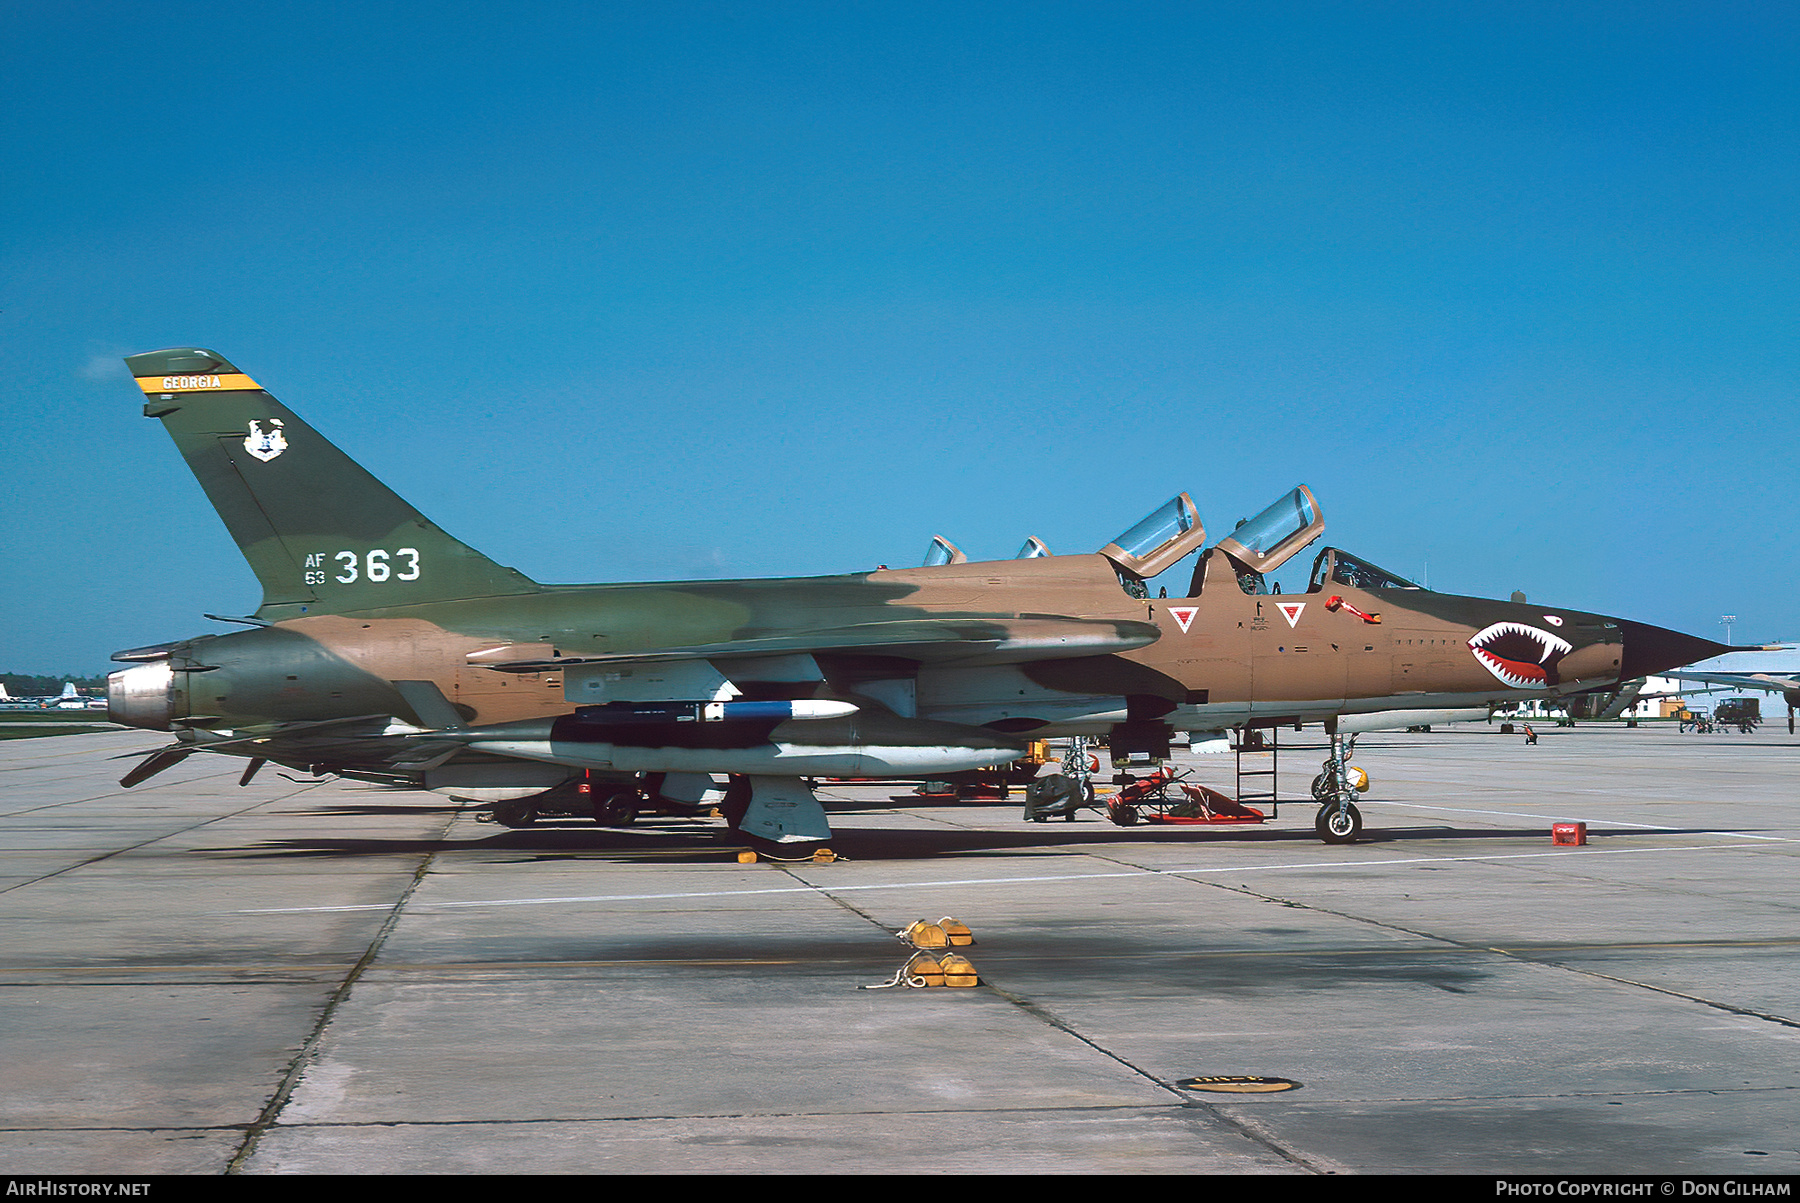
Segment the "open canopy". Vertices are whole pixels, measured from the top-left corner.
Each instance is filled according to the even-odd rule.
[[[1216,547],[1254,573],[1267,573],[1277,568],[1321,535],[1324,529],[1324,519],[1315,499],[1306,485],[1300,485],[1253,518],[1241,524]]]
[[[1142,580],[1156,576],[1205,543],[1205,531],[1196,507],[1190,496],[1184,492],[1156,509],[1100,550],[1125,575]]]

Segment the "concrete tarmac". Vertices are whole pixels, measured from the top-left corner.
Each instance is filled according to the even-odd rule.
[[[1363,737],[1356,759],[1372,776],[1363,842],[1330,848],[1314,838],[1310,802],[1259,828],[1116,827],[1096,818],[1031,825],[1014,803],[897,808],[891,786],[829,788],[839,863],[741,866],[712,822],[654,818],[617,831],[567,819],[506,831],[437,796],[263,773],[239,789],[240,760],[198,756],[129,791],[115,779],[159,738],[136,731],[0,742],[0,1163],[16,1174],[496,1172],[1043,1172],[1795,1174],[1800,1168],[1800,742],[1773,723],[1760,734],[1678,735],[1671,727],[1545,729],[1536,748],[1483,728]],[[874,990],[906,957],[892,931],[948,913],[974,928],[980,988]],[[1226,1096],[1181,1089],[1182,1078],[1276,1075],[1302,1084],[1288,1093]],[[1561,818],[1588,823],[1588,847],[1553,848],[1548,826]],[[1318,754],[1284,757],[1284,793],[1303,794]],[[1191,757],[1199,781],[1230,788],[1229,755]]]

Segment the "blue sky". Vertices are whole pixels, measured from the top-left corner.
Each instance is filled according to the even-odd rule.
[[[10,379],[0,417],[6,495],[0,669],[103,672],[111,650],[220,629],[200,615],[253,610],[256,584],[117,359],[171,344],[217,348],[458,537],[544,581],[814,574],[917,563],[935,532],[979,558],[1009,557],[1029,533],[1064,552],[1093,550],[1175,492],[1189,490],[1218,535],[1301,480],[1320,496],[1331,542],[1441,589],[1588,608],[1721,638],[1720,614],[1737,614],[1737,642],[1800,636],[1790,496],[1800,432],[1800,16],[1776,5],[659,4],[9,4],[0,97],[0,346]]]

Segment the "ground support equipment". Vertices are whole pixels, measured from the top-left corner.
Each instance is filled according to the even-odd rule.
[[[1112,822],[1123,827],[1140,823],[1187,825],[1258,824],[1270,817],[1258,808],[1246,806],[1209,787],[1184,782],[1190,770],[1177,771],[1164,767],[1147,776],[1133,781],[1107,800],[1107,813]]]

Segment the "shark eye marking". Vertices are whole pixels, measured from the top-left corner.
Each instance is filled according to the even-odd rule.
[[[1557,666],[1561,659],[1573,650],[1570,643],[1556,635],[1538,628],[1515,622],[1500,622],[1488,626],[1470,639],[1467,644],[1476,658],[1498,679],[1514,688],[1544,688],[1558,683]]]

